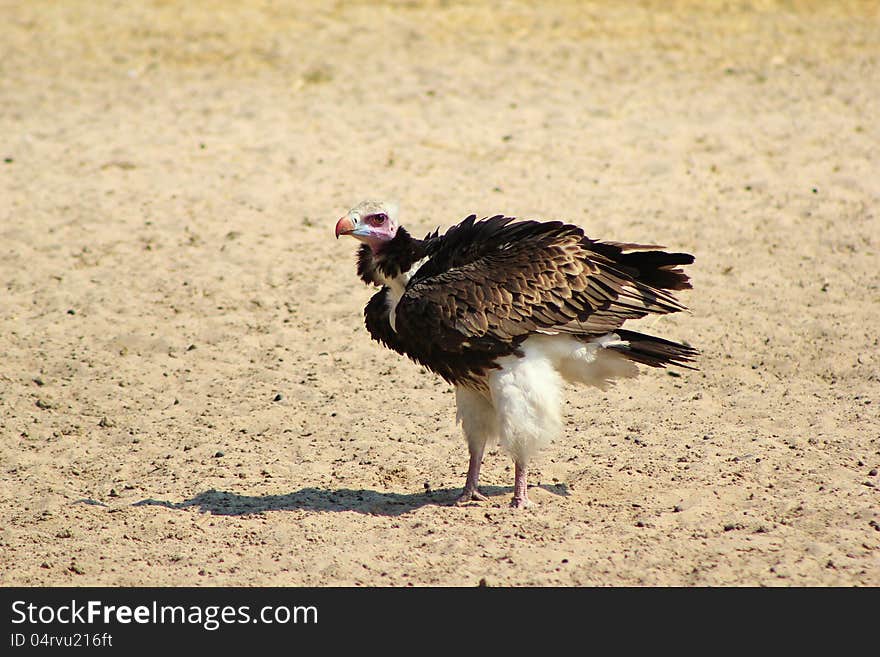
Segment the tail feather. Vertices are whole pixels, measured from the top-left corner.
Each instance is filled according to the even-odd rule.
[[[688,364],[694,361],[699,354],[698,350],[692,347],[645,334],[627,330],[618,329],[613,332],[619,337],[620,341],[606,345],[608,349],[613,349],[629,359],[653,367],[664,367],[671,365],[693,370],[699,369]]]
[[[635,252],[621,255],[621,260],[625,265],[633,267],[639,271],[639,280],[650,286],[662,289],[675,290],[691,289],[692,286],[688,275],[677,266],[691,264],[694,260],[694,256],[684,253],[670,253],[659,251],[650,251],[648,252]]]
[[[680,290],[692,288],[689,277],[679,266],[693,263],[695,256],[685,253],[660,251],[663,247],[652,245],[627,244],[611,242],[594,242],[592,248],[609,258],[635,278],[639,282],[652,287],[664,290]]]

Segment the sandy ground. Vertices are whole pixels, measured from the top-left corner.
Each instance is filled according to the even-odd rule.
[[[710,585],[880,585],[880,273],[880,18],[876,2],[595,3],[500,3],[498,10],[467,2],[318,3],[236,2],[0,2],[0,585],[478,585]],[[450,505],[463,483],[467,461],[450,386],[368,339],[360,313],[371,292],[354,276],[354,241],[332,239],[336,218],[364,197],[397,197],[405,224],[418,233],[453,224],[469,213],[572,220],[596,238],[654,242],[695,253],[694,290],[682,296],[693,312],[650,322],[646,328],[703,350],[699,372],[651,371],[610,391],[568,390],[566,434],[536,459],[532,510],[509,510],[513,468],[503,453],[488,454],[483,474],[492,501],[461,509]]]

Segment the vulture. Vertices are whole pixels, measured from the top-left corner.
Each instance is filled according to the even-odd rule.
[[[469,468],[458,504],[488,500],[479,490],[479,476],[485,447],[496,440],[515,463],[512,507],[528,507],[527,466],[537,451],[562,433],[562,394],[565,382],[605,388],[617,379],[637,376],[639,364],[654,367],[677,366],[689,368],[699,352],[690,346],[621,327],[628,320],[686,310],[670,291],[692,288],[681,266],[693,263],[693,255],[663,251],[664,247],[588,239],[580,227],[559,221],[520,220],[500,215],[479,219],[472,214],[440,235],[439,229],[417,240],[399,222],[397,205],[392,202],[363,201],[336,222],[335,236],[350,235],[361,242],[357,252],[357,273],[364,283],[380,288],[364,307],[365,325],[372,339],[428,368],[454,386],[457,414],[469,451]]]

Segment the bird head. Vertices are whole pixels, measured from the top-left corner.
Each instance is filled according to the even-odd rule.
[[[396,235],[399,227],[398,216],[398,205],[394,202],[364,201],[353,208],[336,223],[335,232],[337,239],[341,235],[350,235],[370,246],[374,252],[384,243],[393,239]]]

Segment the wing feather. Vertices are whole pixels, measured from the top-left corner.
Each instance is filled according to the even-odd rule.
[[[398,333],[394,331],[390,325],[388,299],[389,290],[388,286],[383,286],[377,293],[373,295],[365,307],[364,311],[365,325],[371,337],[398,353],[405,354],[405,348]]]
[[[456,353],[466,349],[498,350],[500,343],[516,346],[532,332],[563,332],[589,335],[606,333],[621,326],[628,319],[679,311],[685,309],[666,289],[682,289],[690,286],[687,277],[677,266],[694,261],[690,254],[667,253],[654,246],[594,241],[584,236],[582,229],[559,222],[516,221],[500,215],[479,221],[473,215],[441,237],[433,237],[429,259],[412,279],[396,308],[395,325],[401,340],[431,340]]]

